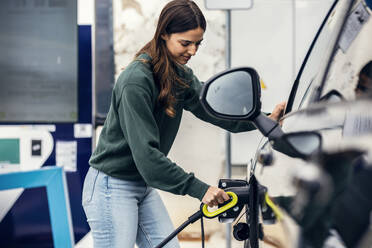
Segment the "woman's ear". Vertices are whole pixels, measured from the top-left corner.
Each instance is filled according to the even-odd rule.
[[[162,34],[161,37],[164,41],[167,41],[169,39],[169,35],[167,34]]]

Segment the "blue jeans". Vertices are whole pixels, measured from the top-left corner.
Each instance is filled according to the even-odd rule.
[[[149,187],[142,181],[127,181],[114,178],[107,175],[91,167],[88,172],[84,184],[82,202],[92,234],[95,248],[100,248],[104,247],[113,248],[133,248],[136,243],[139,248],[153,248],[168,236],[174,229],[166,209],[157,191],[153,188]],[[165,247],[170,248],[180,248],[177,238],[173,238]]]

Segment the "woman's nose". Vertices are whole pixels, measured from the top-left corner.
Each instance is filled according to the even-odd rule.
[[[188,53],[192,56],[196,54],[197,50],[197,46],[195,44],[191,44],[188,49]]]

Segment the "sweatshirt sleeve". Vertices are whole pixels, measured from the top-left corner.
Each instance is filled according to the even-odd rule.
[[[122,91],[121,99],[118,106],[118,110],[121,128],[128,143],[136,166],[139,172],[149,186],[173,193],[183,195],[187,194],[200,200],[202,199],[209,186],[195,177],[193,173],[187,173],[180,167],[167,158],[159,149],[160,145],[159,138],[159,130],[153,114],[153,107],[151,90],[135,84],[127,84]]]
[[[234,133],[249,131],[256,129],[252,122],[245,121],[222,120],[208,114],[203,107],[200,102],[199,97],[202,86],[202,83],[194,76],[192,76],[191,85],[186,94],[184,104],[184,109],[189,111],[193,113],[197,117],[202,120],[210,123],[217,126]]]

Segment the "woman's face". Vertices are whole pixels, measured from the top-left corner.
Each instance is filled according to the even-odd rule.
[[[163,35],[162,38],[166,43],[167,48],[171,54],[175,59],[178,63],[183,65],[187,63],[191,57],[195,55],[203,39],[204,31],[202,28],[198,27],[198,28],[179,33],[175,33],[168,35]]]

